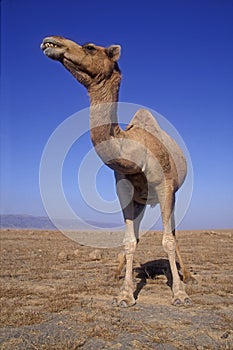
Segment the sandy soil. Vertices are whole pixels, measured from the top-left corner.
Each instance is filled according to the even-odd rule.
[[[120,248],[104,249],[97,249],[80,245],[58,232],[53,231],[13,230],[2,230],[1,235],[1,330],[0,348],[5,350],[28,349],[73,349],[156,349],[161,350],[190,349],[233,349],[233,230],[211,231],[187,231],[178,233],[178,238],[183,255],[199,284],[187,286],[187,291],[193,301],[193,305],[188,308],[171,306],[172,293],[168,284],[169,270],[167,259],[161,245],[162,236],[160,232],[149,232],[142,237],[135,256],[135,288],[137,292],[137,304],[127,310],[111,306],[112,299],[118,292],[123,280],[115,281],[113,277]]]

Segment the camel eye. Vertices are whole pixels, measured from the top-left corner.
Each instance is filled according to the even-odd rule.
[[[94,45],[92,45],[86,44],[88,45],[84,45],[84,47],[87,51],[92,52],[94,52],[96,49]]]

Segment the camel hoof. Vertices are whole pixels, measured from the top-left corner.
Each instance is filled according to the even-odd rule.
[[[186,297],[184,301],[184,305],[187,306],[191,306],[192,304],[192,300],[188,297]]]
[[[181,300],[178,298],[176,298],[172,303],[172,305],[178,307],[182,305],[183,304]]]
[[[188,297],[183,298],[185,299],[181,298],[183,299],[179,298],[176,298],[173,300],[172,305],[177,307],[184,306],[191,306],[192,304],[192,300]]]
[[[123,308],[127,308],[128,306],[126,301],[125,300],[121,300],[118,304],[119,307]]]
[[[112,302],[112,306],[117,307],[118,305],[118,303],[117,298],[114,298]]]
[[[136,302],[134,299],[130,301],[125,300],[123,299],[119,300],[116,298],[114,298],[112,302],[112,304],[114,307],[118,307],[125,308],[133,306],[137,303]]]

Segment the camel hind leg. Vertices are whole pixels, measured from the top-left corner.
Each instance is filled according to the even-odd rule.
[[[185,264],[183,260],[177,240],[176,241],[176,254],[180,265],[182,276],[183,282],[187,284],[197,284],[197,281],[190,272],[186,265]]]
[[[172,304],[176,306],[183,305],[189,305],[192,303],[191,300],[185,291],[185,285],[181,280],[177,269],[176,260],[176,250],[175,227],[174,213],[175,205],[175,193],[173,185],[171,181],[167,180],[163,186],[158,193],[159,195],[162,216],[163,228],[163,239],[162,241],[164,250],[167,253],[172,275],[172,287],[173,297]],[[178,253],[180,257],[181,257],[180,252],[178,247]],[[181,263],[184,268],[183,260],[181,259]]]
[[[197,280],[193,277],[189,270],[187,266],[184,262],[180,249],[176,236],[175,223],[174,212],[174,208],[171,215],[171,223],[173,235],[175,239],[176,256],[177,256],[179,263],[182,275],[182,279],[184,283],[189,284],[197,284]],[[175,207],[175,202],[174,205]]]

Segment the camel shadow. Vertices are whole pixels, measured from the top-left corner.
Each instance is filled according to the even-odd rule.
[[[140,278],[140,280],[137,284],[134,294],[135,301],[137,299],[139,294],[143,288],[147,283],[147,280],[153,280],[157,278],[155,277],[162,276],[160,275],[164,276],[168,279],[167,280],[166,284],[171,288],[172,288],[172,275],[169,262],[167,259],[157,259],[159,260],[155,260],[147,262],[143,264],[142,263],[140,267],[133,269],[137,273],[136,278]],[[179,263],[177,263],[177,264],[177,268],[179,271],[180,267]]]

